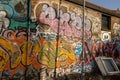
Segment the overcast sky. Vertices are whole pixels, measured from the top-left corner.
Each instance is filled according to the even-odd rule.
[[[109,9],[116,10],[119,8],[120,11],[120,0],[86,0],[90,2],[91,2],[100,6],[102,6]]]

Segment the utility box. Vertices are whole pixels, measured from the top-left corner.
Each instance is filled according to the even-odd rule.
[[[120,73],[120,71],[115,62],[113,59],[114,58],[106,57],[96,57],[95,60],[103,76],[115,75]]]

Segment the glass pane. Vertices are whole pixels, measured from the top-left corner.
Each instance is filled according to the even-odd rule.
[[[113,61],[110,59],[103,59],[103,60],[108,71],[108,72],[112,72],[117,71],[114,64],[113,65]]]

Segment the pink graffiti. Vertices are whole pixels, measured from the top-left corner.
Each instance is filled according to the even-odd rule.
[[[68,22],[64,22],[64,23],[65,24],[60,24],[60,35],[64,35],[69,37],[72,36],[78,37],[82,36],[82,31],[80,28],[79,30],[72,26],[70,26]],[[58,26],[58,19],[56,18],[52,20],[52,19],[47,18],[45,14],[44,13],[43,11],[40,15],[39,20],[41,22],[45,24],[51,25],[50,26],[52,29],[53,30],[57,33],[58,31],[57,32]],[[89,37],[90,36],[91,38],[91,32],[86,32],[86,36]],[[62,20],[59,21],[63,22]]]

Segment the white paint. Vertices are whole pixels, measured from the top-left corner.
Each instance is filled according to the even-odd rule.
[[[45,3],[42,7],[42,11],[44,11],[45,13],[45,11],[49,6],[46,4]]]
[[[111,32],[105,31],[101,31],[101,40],[105,42],[107,41],[111,41]]]
[[[113,26],[114,34],[118,34],[117,33],[120,28],[120,24],[116,23],[114,23]]]
[[[91,22],[87,17],[85,20],[85,29],[86,31],[90,31],[92,24],[91,26]]]
[[[0,35],[1,33],[2,35],[5,30],[6,28],[7,30],[8,25],[9,27],[10,22],[8,18],[6,18],[7,13],[4,11],[0,11]]]
[[[70,19],[70,15],[68,13],[64,13],[60,15],[62,21],[64,22],[68,22]]]
[[[50,7],[48,7],[45,11],[46,17],[48,17],[48,18],[53,20],[54,19],[56,18],[56,13],[54,8]]]
[[[82,28],[82,18],[77,15],[75,15],[77,14],[73,12],[72,14],[71,12],[71,25],[77,29],[78,29],[78,30]]]

